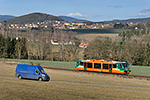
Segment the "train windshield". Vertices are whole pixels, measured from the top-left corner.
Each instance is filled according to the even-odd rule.
[[[125,70],[128,70],[129,68],[129,64],[128,63],[124,63],[122,64]]]
[[[124,63],[126,64],[123,64],[124,69],[125,68],[128,67],[128,64]]]
[[[75,66],[83,65],[83,62],[79,61],[77,61],[77,65]]]
[[[117,64],[119,65],[119,69],[124,70],[128,70],[129,68],[129,67],[128,63],[119,63],[121,64]]]
[[[76,67],[77,66],[79,66],[80,62],[81,61],[77,61]]]

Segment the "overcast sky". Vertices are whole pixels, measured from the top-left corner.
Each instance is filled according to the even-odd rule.
[[[0,15],[11,15],[18,16],[25,15],[30,13],[37,12],[45,13],[57,16],[68,16],[80,19],[84,19],[92,21],[105,21],[117,19],[124,19],[137,18],[141,18],[150,17],[150,0],[0,0]]]

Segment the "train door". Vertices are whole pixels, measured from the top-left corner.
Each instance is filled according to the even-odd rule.
[[[109,64],[109,72],[112,73],[112,64]]]
[[[87,70],[86,66],[86,62],[84,62],[84,70]]]

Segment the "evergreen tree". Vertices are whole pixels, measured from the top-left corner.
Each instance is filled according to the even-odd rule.
[[[144,55],[145,53],[145,58],[143,62],[143,65],[146,66],[150,66],[150,47],[148,42],[147,45],[145,47],[145,51]]]
[[[149,34],[149,28],[147,31],[147,34]]]
[[[4,50],[4,36],[3,38],[2,34],[0,34],[0,57],[2,57]]]
[[[7,55],[9,59],[13,53],[12,48],[12,44],[10,36],[9,38],[8,36],[6,40],[7,46]]]
[[[28,58],[27,54],[28,56],[26,46],[26,38],[22,38],[20,42],[21,46],[22,44],[21,49],[21,54],[23,59],[27,59]]]
[[[11,58],[16,58],[15,54],[16,56],[15,46],[17,42],[16,38],[13,38],[11,42],[12,42],[12,48],[11,46],[12,51]]]

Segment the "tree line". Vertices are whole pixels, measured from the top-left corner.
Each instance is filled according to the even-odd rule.
[[[8,36],[9,37],[5,38],[4,37],[1,33],[0,35],[0,57],[3,58],[16,58],[21,59],[19,58],[26,59],[27,59],[27,55],[26,44],[26,38],[17,38],[19,39],[13,38],[12,39]],[[5,39],[6,41],[6,45],[5,44]],[[6,47],[4,46],[8,46]]]
[[[7,31],[8,34],[7,39],[4,35],[0,34],[0,57],[2,58],[25,59],[41,60],[60,61],[76,61],[79,59],[105,59],[119,61],[125,61],[132,65],[139,65],[150,66],[150,44],[149,46],[150,41],[149,39],[150,37],[149,30],[137,30],[133,29],[131,30],[127,30],[122,33],[121,33],[113,40],[112,38],[106,37],[98,37],[94,40],[89,43],[90,45],[86,48],[79,48],[79,44],[82,41],[75,37],[76,34],[72,32],[68,31],[68,32],[60,30],[54,30],[53,27],[50,31],[42,30],[43,31],[35,30],[27,30],[27,32],[20,32],[15,30]],[[60,44],[56,46],[52,45],[50,41],[51,41],[52,37],[59,41]],[[75,45],[71,44],[67,45],[62,45],[69,42],[74,43],[75,43]]]
[[[128,30],[127,31],[120,34],[119,33],[119,37],[115,40],[117,41],[112,41],[112,39],[108,37],[104,38],[103,37],[99,37],[93,41],[89,47],[85,49],[84,55],[84,59],[105,59],[119,61],[125,61],[129,63],[131,65],[137,65],[146,66],[150,66],[150,48],[149,41],[144,41],[146,40],[144,39],[148,40],[147,39],[149,40],[149,30],[145,31],[147,30]],[[136,36],[137,35],[139,36]]]
[[[123,33],[119,33],[119,36],[122,37],[122,41],[129,39],[134,36],[135,36],[139,37],[144,35],[149,34],[149,29],[145,30],[147,29],[138,30],[132,29],[131,30],[127,30],[122,32]]]
[[[81,50],[78,46],[79,44],[79,40],[76,38],[74,33],[60,30],[54,30],[52,27],[50,31],[44,30],[38,31],[40,30],[27,30],[27,32],[22,32],[15,30],[7,30],[7,33],[8,34],[7,39],[4,34],[0,34],[0,57],[3,58],[24,59],[41,60],[60,61],[75,61],[81,57],[82,53],[80,56],[78,54],[82,52],[82,48]],[[56,39],[59,43],[59,45],[55,45],[57,46],[51,44],[51,39]],[[2,33],[6,33],[6,32],[2,32]],[[68,43],[73,43],[71,44]],[[68,45],[63,45],[66,44]]]

